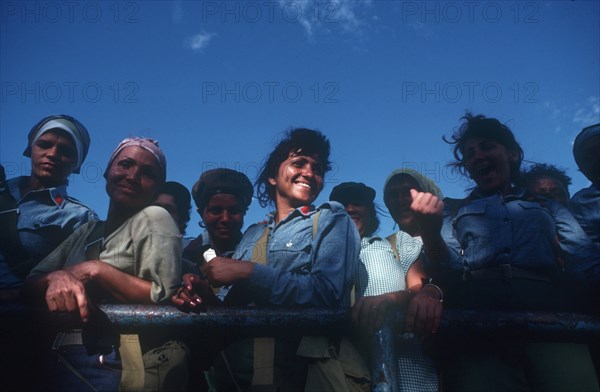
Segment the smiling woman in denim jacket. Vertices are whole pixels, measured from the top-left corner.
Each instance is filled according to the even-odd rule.
[[[599,254],[570,212],[558,202],[534,195],[516,186],[524,153],[510,129],[496,119],[468,113],[463,124],[448,142],[454,145],[455,166],[475,180],[476,186],[466,199],[446,199],[442,235],[448,246],[448,258],[437,263],[436,268],[439,281],[444,281],[448,306],[492,310],[569,310],[593,298],[586,292],[581,293],[578,289],[598,284]],[[507,341],[500,339],[476,343],[470,338],[468,343],[459,342],[456,351],[450,350],[444,377],[447,390],[586,390],[598,390],[598,385],[587,346]],[[565,271],[577,282],[573,285],[566,283]]]
[[[328,139],[318,131],[306,129],[292,129],[269,156],[257,180],[258,198],[262,206],[275,205],[275,210],[266,222],[253,225],[246,230],[232,258],[216,257],[202,267],[202,271],[213,286],[232,286],[218,294],[223,303],[237,305],[251,303],[264,306],[309,307],[326,307],[330,308],[350,306],[350,293],[359,258],[360,244],[359,236],[355,226],[342,205],[336,202],[325,203],[316,208],[312,204],[322,190],[325,173],[330,170],[329,154],[330,148]],[[275,361],[280,364],[285,361],[282,374],[276,375],[274,384],[297,390],[299,384],[291,385],[304,382],[303,377],[298,378],[298,370],[301,366],[294,357],[299,344],[297,339],[286,339],[279,352],[284,352],[285,359],[276,356]],[[183,279],[187,286],[172,301],[180,307],[194,308],[201,303],[212,304],[219,302],[211,298],[210,290],[203,289],[197,278],[188,275]],[[242,390],[250,385],[241,385]]]

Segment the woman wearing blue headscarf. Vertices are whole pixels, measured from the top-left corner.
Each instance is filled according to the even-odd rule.
[[[0,205],[0,224],[2,228],[0,238],[0,285],[3,300],[13,300],[17,298],[18,289],[22,286],[24,279],[33,267],[71,234],[76,229],[86,222],[97,219],[96,215],[91,209],[72,197],[67,193],[68,177],[71,173],[79,173],[89,149],[90,137],[85,127],[73,117],[65,115],[53,115],[44,118],[31,129],[28,136],[28,143],[23,155],[31,158],[31,175],[16,177],[8,180],[0,179],[0,194],[2,198]]]

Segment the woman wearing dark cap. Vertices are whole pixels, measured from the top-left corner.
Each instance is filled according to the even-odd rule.
[[[590,294],[575,297],[575,302],[570,302],[577,291],[598,277],[600,255],[567,209],[558,202],[532,195],[518,186],[523,150],[508,127],[496,119],[468,113],[459,129],[451,136],[456,167],[473,180],[477,187],[463,200],[445,200],[444,219],[442,231],[449,257],[435,264],[440,279],[445,279],[448,306],[473,309],[516,311],[547,310],[572,310],[577,306],[596,302]],[[456,348],[443,351],[447,355],[444,383],[447,391],[494,390],[598,390],[598,384],[587,347],[583,345],[554,344],[500,339],[477,341],[472,337],[465,341],[456,339]],[[580,280],[573,286],[564,284],[565,270]]]
[[[252,199],[253,190],[251,182],[245,174],[231,169],[219,168],[204,172],[192,188],[192,196],[197,207],[197,211],[202,219],[200,225],[206,229],[201,235],[190,243],[184,250],[184,257],[194,262],[199,266],[205,262],[203,254],[207,249],[212,248],[218,256],[234,251],[242,236],[241,230],[244,223],[244,218]]]
[[[346,210],[356,225],[361,237],[360,260],[365,268],[359,268],[356,285],[358,299],[352,310],[353,322],[371,335],[380,328],[388,310],[395,308],[407,309],[406,316],[406,332],[411,336],[401,336],[400,346],[398,350],[400,375],[400,390],[413,391],[438,391],[437,374],[432,361],[424,355],[418,341],[414,341],[413,332],[423,336],[436,332],[439,327],[442,306],[439,288],[424,283],[426,276],[421,263],[422,243],[401,230],[387,238],[374,235],[379,225],[376,206],[374,202],[375,190],[362,183],[346,182],[335,187],[330,194],[330,200],[339,202],[345,206]]]
[[[28,144],[23,154],[31,159],[31,175],[18,177],[8,180],[0,179],[0,193],[2,201],[0,205],[0,287],[3,293],[3,300],[16,300],[16,295],[4,295],[12,289],[19,289],[30,270],[43,258],[62,242],[76,229],[85,223],[97,219],[96,214],[89,208],[67,194],[68,176],[72,173],[79,173],[88,151],[91,142],[86,128],[74,118],[66,115],[53,115],[44,118],[31,129],[28,136]]]
[[[60,359],[49,373],[56,384],[48,387],[63,390],[86,390],[90,385],[99,390],[118,390],[120,378],[120,364],[115,351],[119,343],[114,341],[109,328],[99,328],[97,322],[102,316],[95,309],[94,303],[104,302],[154,304],[169,300],[181,281],[181,236],[173,218],[162,208],[151,205],[165,182],[166,160],[156,141],[145,138],[129,138],[122,141],[110,157],[104,176],[106,180],[106,191],[110,199],[106,221],[91,222],[82,226],[33,269],[24,286],[32,299],[45,304],[50,311],[66,311],[78,313],[84,323],[84,337],[87,330],[97,329],[97,340],[82,340],[81,332],[56,350]],[[145,385],[129,385],[131,389],[140,388]],[[150,345],[142,337],[142,347]]]
[[[268,222],[250,226],[244,234],[232,258],[217,257],[203,266],[202,270],[212,284],[219,286],[233,285],[231,289],[219,293],[225,302],[235,304],[252,303],[261,306],[314,307],[338,308],[350,305],[350,291],[358,261],[359,239],[355,226],[339,203],[325,203],[315,208],[312,204],[322,190],[325,173],[330,170],[330,147],[328,139],[320,132],[308,129],[292,129],[268,156],[257,181],[259,203],[264,206],[273,205],[275,209]],[[233,382],[226,373],[219,373],[211,385],[219,391],[234,387],[235,383],[243,389],[252,386],[276,386],[288,390],[304,389],[306,382],[306,363],[318,363],[306,352],[308,343],[292,337],[275,341],[275,352],[286,354],[273,372],[256,372],[249,378],[242,377],[244,372],[235,372]],[[175,299],[175,303],[189,308],[188,303],[202,300],[194,291],[192,285],[188,283],[184,299]],[[252,375],[252,360],[248,366],[242,366],[247,373]],[[324,339],[325,346],[320,348],[319,353],[327,350],[329,339]]]

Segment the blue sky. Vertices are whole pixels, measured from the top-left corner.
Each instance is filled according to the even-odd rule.
[[[0,13],[0,160],[10,177],[29,174],[29,159],[22,156],[28,130],[45,115],[63,113],[73,115],[86,125],[92,136],[92,146],[81,175],[71,177],[70,192],[105,217],[108,203],[101,174],[111,152],[124,137],[142,135],[158,139],[168,158],[168,178],[191,187],[202,171],[220,166],[244,171],[253,181],[263,160],[287,128],[303,126],[319,129],[331,139],[334,167],[317,202],[325,201],[334,185],[344,181],[361,181],[377,189],[377,202],[383,206],[382,187],[389,172],[400,167],[412,167],[435,179],[448,197],[463,197],[470,183],[445,166],[452,159],[450,148],[440,137],[452,134],[466,110],[500,119],[511,127],[530,161],[552,163],[565,168],[573,180],[571,194],[589,184],[577,170],[571,152],[573,140],[581,128],[600,121],[600,3],[596,1],[501,2],[377,1],[112,1],[1,1]],[[246,218],[247,224],[263,219],[265,211],[254,201]],[[388,234],[393,228],[392,220],[384,217],[379,233]],[[198,235],[197,216],[193,213],[187,234]]]

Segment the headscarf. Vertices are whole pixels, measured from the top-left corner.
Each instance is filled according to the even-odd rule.
[[[122,150],[128,147],[133,146],[140,147],[150,152],[156,159],[159,165],[161,177],[159,181],[164,182],[166,178],[166,159],[162,150],[156,140],[150,138],[138,137],[124,139],[117,147],[111,155],[104,173],[104,177],[106,178],[109,170],[113,162]]]
[[[582,156],[584,149],[586,141],[590,138],[596,136],[600,134],[600,123],[583,128],[574,141],[573,150],[573,154],[578,167],[581,167],[582,163]]]
[[[192,192],[192,196],[201,214],[212,196],[216,194],[230,194],[235,195],[246,210],[250,204],[252,199],[253,189],[251,182],[245,174],[237,171],[225,168],[219,168],[206,171],[202,174],[197,182],[193,185]]]
[[[35,125],[30,131],[28,135],[28,144],[23,153],[24,156],[31,157],[31,149],[36,140],[45,133],[57,129],[67,132],[72,138],[76,148],[77,154],[77,161],[72,172],[76,173],[80,173],[80,169],[87,155],[91,141],[87,130],[79,121],[72,117],[64,114],[62,115],[55,115],[47,116]]]
[[[422,192],[427,192],[432,194],[441,199],[444,197],[441,191],[434,181],[422,174],[413,169],[407,168],[405,169],[398,169],[392,172],[387,178],[385,182],[384,189],[384,195],[386,190],[388,187],[388,185],[393,177],[403,174],[412,177],[417,183],[420,187]]]

